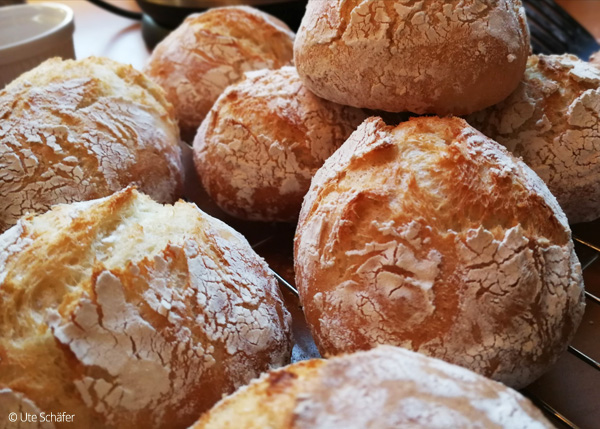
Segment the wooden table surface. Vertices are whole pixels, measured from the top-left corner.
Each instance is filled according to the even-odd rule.
[[[149,56],[141,35],[141,26],[138,22],[116,16],[82,0],[64,0],[58,2],[68,5],[74,10],[76,28],[74,38],[77,59],[92,55],[105,56],[141,69]],[[557,365],[547,374],[527,389],[530,393],[543,398],[582,428],[592,429],[600,428],[600,372],[566,352]],[[283,242],[283,250],[272,242],[263,244],[256,250],[265,256],[273,267],[286,277],[293,278],[291,266],[291,239],[294,227],[272,225],[256,226],[226,218],[236,228],[248,234],[251,242],[270,235]],[[595,359],[600,361],[600,306],[589,303],[585,319],[573,344]],[[582,23],[600,40],[600,0],[557,0],[560,4]],[[287,293],[286,298],[295,316],[295,331],[300,344],[295,351],[297,360],[314,353],[302,322],[302,315],[295,304],[294,297]],[[210,213],[218,214],[219,210],[212,205],[206,205],[206,198],[198,187],[191,163],[189,152],[186,160],[189,172],[185,195]],[[586,287],[600,296],[600,259],[586,269]],[[600,245],[600,221],[593,225],[586,225],[575,228],[576,232],[586,235],[592,230],[596,236]],[[139,10],[134,0],[111,0],[114,4],[133,10]],[[29,0],[35,3],[42,0]]]

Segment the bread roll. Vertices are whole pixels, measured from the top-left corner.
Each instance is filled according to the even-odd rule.
[[[57,424],[57,428],[185,428],[222,397],[266,370],[288,363],[291,352],[290,316],[283,304],[275,279],[262,259],[255,254],[243,237],[223,223],[206,215],[193,205],[181,202],[165,207],[128,188],[105,199],[57,206],[42,216],[26,216],[0,237],[0,402],[7,398],[18,405],[10,411],[36,409],[46,412],[74,414],[74,423]]]
[[[241,80],[245,71],[256,70],[265,68],[276,69],[292,62],[294,33],[281,21],[259,10],[243,6],[210,9],[203,13],[190,15],[178,28],[167,36],[153,51],[144,70],[151,78],[166,90],[168,98],[175,107],[184,140],[191,142],[199,125],[215,101],[227,86]]]
[[[389,128],[378,118],[368,118],[316,174],[304,201],[295,238],[295,260],[296,280],[307,320],[321,354],[327,356],[371,348],[379,344],[397,345],[457,364],[513,387],[521,388],[542,374],[567,347],[580,323],[584,308],[582,270],[575,254],[566,217],[544,184],[525,164],[458,118],[423,117]]]
[[[190,429],[261,429],[265,428],[326,429],[467,428],[553,428],[538,409],[516,391],[462,368],[403,349],[389,346],[381,346],[373,350],[330,359],[300,362],[264,375],[220,402]]]
[[[526,75],[516,91],[507,100],[468,118],[469,122],[486,134],[504,145],[515,155],[521,158],[543,179],[562,207],[571,223],[590,221],[600,217],[600,70],[572,55],[552,56],[539,55],[529,59]]]
[[[316,95],[335,102],[352,106],[396,112],[409,111],[416,113],[465,114],[490,106],[504,99],[515,89],[522,77],[530,48],[525,13],[520,0],[458,0],[398,1],[376,0],[354,1],[334,0],[330,1],[310,0],[294,45],[294,62],[303,81]]]
[[[264,70],[247,73],[245,80],[227,88],[215,104],[202,124],[194,141],[195,166],[206,190],[223,210],[242,219],[269,221],[296,221],[304,195],[308,191],[312,176],[323,163],[349,136],[366,117],[361,110],[332,103],[314,96],[302,83],[293,67],[285,67],[279,70]]]
[[[161,89],[132,67],[102,58],[88,58],[78,61],[64,61],[54,58],[24,74],[0,91],[0,233],[14,224],[23,214],[34,211],[44,212],[53,204],[87,200],[105,196],[132,184],[160,202],[173,202],[182,190],[183,170],[180,159],[179,134],[172,106],[167,102]]]

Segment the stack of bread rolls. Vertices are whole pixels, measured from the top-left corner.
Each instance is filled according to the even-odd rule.
[[[0,93],[0,232],[0,288],[0,407],[0,411],[74,412],[80,426],[93,428],[188,427],[223,397],[264,372],[289,363],[291,349],[290,318],[268,267],[237,232],[183,201],[169,206],[180,194],[182,178],[178,131],[193,148],[196,176],[187,179],[205,190],[225,212],[244,220],[298,222],[294,244],[296,281],[309,327],[324,360],[313,360],[270,372],[205,414],[194,428],[260,427],[389,428],[410,424],[432,427],[483,426],[543,428],[551,426],[529,402],[498,381],[517,388],[529,384],[553,364],[572,339],[584,312],[583,280],[564,209],[572,222],[600,217],[600,198],[594,192],[597,160],[600,76],[597,70],[573,57],[529,57],[529,35],[521,0],[332,1],[310,0],[297,37],[277,19],[248,7],[217,8],[191,16],[155,49],[145,69],[149,77],[108,60],[50,61],[18,79]],[[436,115],[391,125],[364,109]],[[490,136],[483,134],[455,115],[469,115],[468,120]]]

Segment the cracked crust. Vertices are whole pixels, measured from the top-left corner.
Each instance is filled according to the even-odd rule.
[[[266,68],[277,69],[292,62],[293,54],[294,33],[283,22],[259,10],[244,6],[214,8],[204,13],[190,15],[179,27],[158,44],[152,53],[144,70],[147,75],[165,89],[168,98],[175,107],[184,141],[191,142],[200,124],[218,97],[226,87],[242,79],[244,72]]]
[[[279,70],[264,70],[246,73],[246,79],[227,88],[217,101],[200,127],[194,142],[194,158],[196,169],[206,190],[222,209],[236,217],[253,220],[272,221],[296,221],[303,198],[309,188],[312,176],[323,163],[350,135],[367,116],[359,109],[338,105],[316,97],[302,84],[294,67],[285,67]]]
[[[133,68],[107,59],[91,57],[80,61],[62,61],[56,58],[47,61],[31,71],[24,74],[0,91],[0,233],[15,224],[22,215],[29,212],[44,212],[54,204],[88,200],[109,195],[132,184],[160,202],[172,202],[179,196],[183,181],[183,170],[180,159],[179,134],[172,106],[167,102],[161,89]]]
[[[409,111],[416,113],[455,114],[467,114],[492,105],[504,99],[515,89],[522,77],[529,52],[529,34],[525,19],[525,13],[520,0],[393,0],[310,0],[294,45],[294,62],[303,81],[316,95],[335,102],[352,106],[396,112]]]
[[[394,128],[386,126],[379,118],[370,118],[329,158],[315,176],[303,204],[295,240],[295,261],[296,279],[308,324],[323,356],[368,349],[382,343],[397,345],[454,363],[514,387],[523,387],[542,374],[564,352],[582,318],[584,303],[582,272],[573,247],[567,220],[553,196],[535,173],[503,148],[457,118],[415,118]]]
[[[261,258],[256,255],[242,236],[221,222],[204,214],[195,205],[179,202],[172,206],[164,206],[128,187],[110,197],[87,202],[56,206],[44,215],[24,217],[0,238],[0,401],[10,392],[24,404],[48,412],[68,411],[76,416],[77,428],[185,428],[222,397],[269,369],[287,364],[291,353],[290,316],[283,304],[276,281]]]
[[[523,159],[545,182],[560,204],[571,223],[590,221],[600,217],[600,70],[572,55],[552,56],[530,56],[525,77],[517,89],[509,98],[495,106],[471,116],[467,119],[480,130],[508,148],[513,154]]]
[[[499,383],[489,380],[463,368],[396,347],[381,346],[373,350],[330,359],[300,362],[269,373],[221,401],[190,429],[260,429],[264,428],[293,429],[347,429],[416,427],[433,429],[454,428],[496,428],[549,429],[554,428],[529,401],[517,392]]]

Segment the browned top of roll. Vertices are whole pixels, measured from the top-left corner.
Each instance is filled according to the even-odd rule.
[[[400,348],[382,346],[373,350],[330,359],[300,362],[269,373],[221,401],[195,424],[191,429],[260,429],[265,428],[292,429],[334,429],[395,428],[404,427],[433,429],[466,427],[543,429],[553,427],[528,400],[515,391],[465,369]]]

